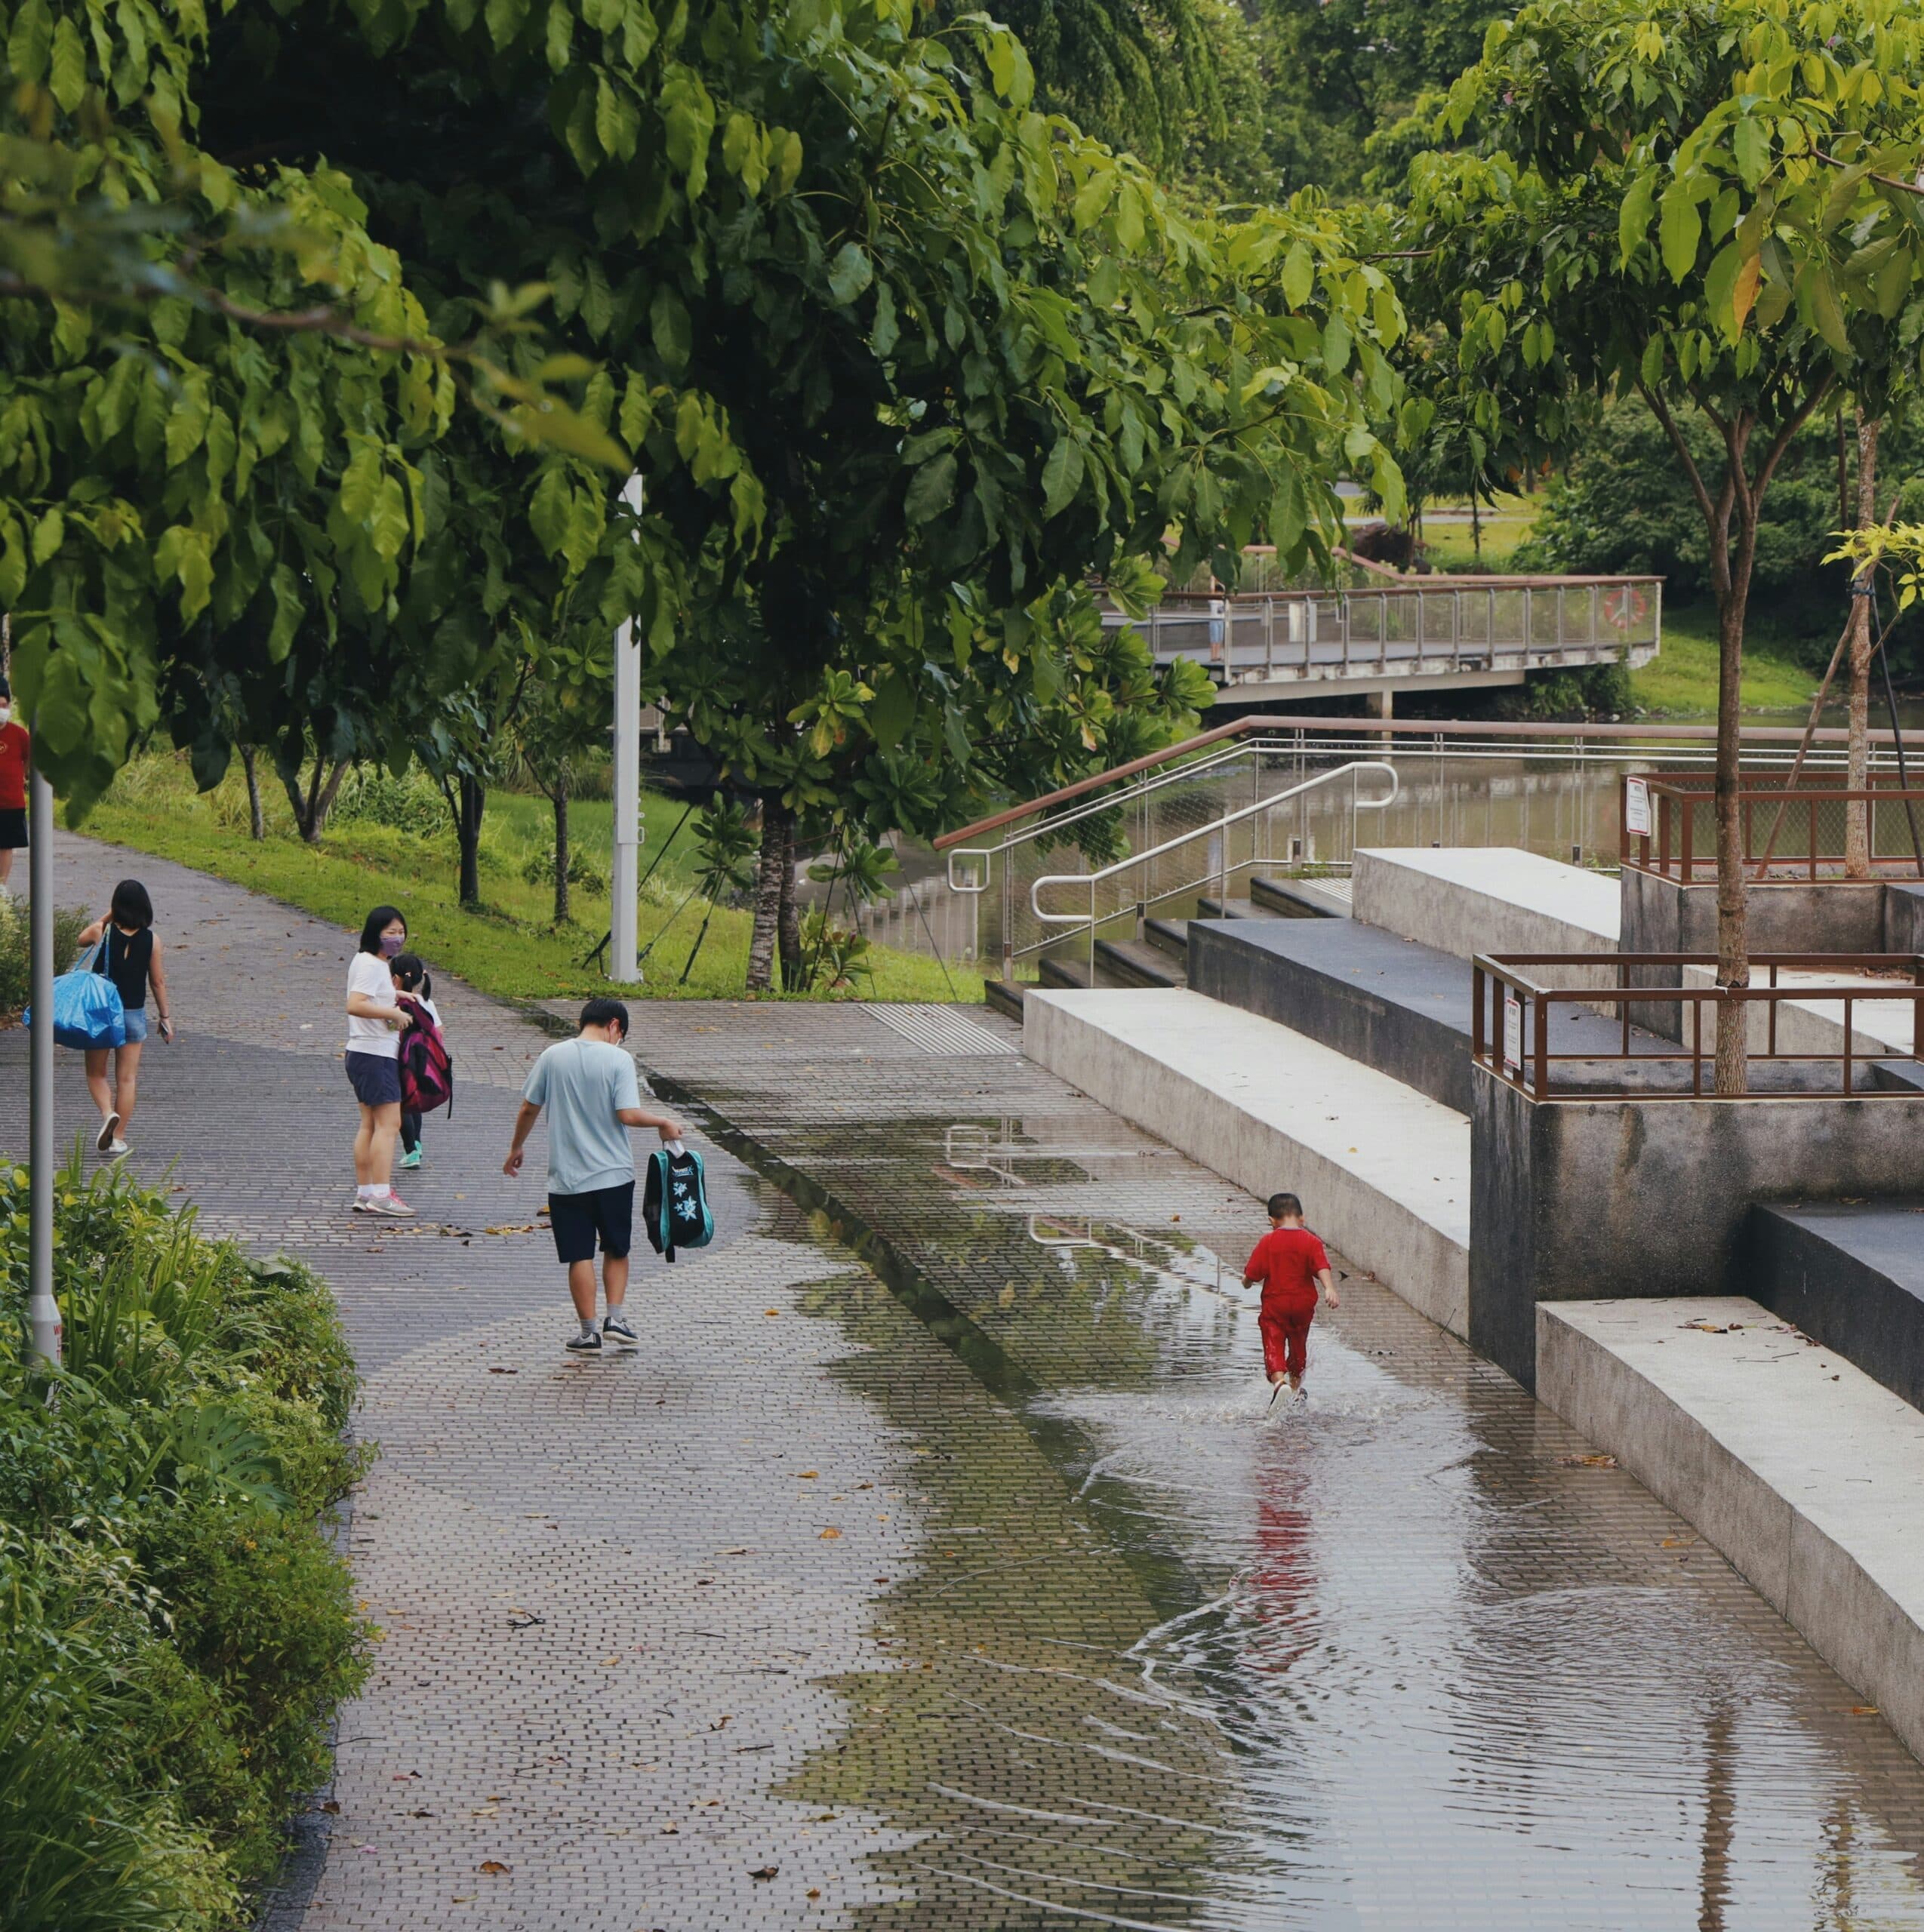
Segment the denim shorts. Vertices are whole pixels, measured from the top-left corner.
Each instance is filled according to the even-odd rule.
[[[143,1009],[127,1009],[124,1014],[126,1043],[129,1044],[143,1043],[149,1038],[149,1026],[146,1013]]]
[[[397,1057],[349,1050],[344,1055],[347,1077],[358,1100],[363,1105],[373,1109],[390,1104],[398,1106],[402,1097]]]

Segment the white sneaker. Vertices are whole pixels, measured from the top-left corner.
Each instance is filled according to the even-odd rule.
[[[129,1144],[116,1137],[103,1151],[109,1159],[119,1159],[125,1157],[130,1151]]]
[[[359,1204],[361,1211],[371,1214],[393,1218],[413,1218],[417,1211],[406,1204],[398,1195],[390,1192],[387,1195],[372,1198]]]

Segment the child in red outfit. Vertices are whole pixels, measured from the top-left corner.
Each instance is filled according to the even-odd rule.
[[[1267,1204],[1273,1231],[1258,1243],[1243,1272],[1245,1286],[1262,1285],[1259,1320],[1268,1380],[1273,1387],[1288,1378],[1293,1398],[1300,1394],[1307,1359],[1307,1337],[1317,1307],[1319,1286],[1333,1309],[1341,1307],[1328,1258],[1320,1239],[1304,1225],[1301,1202],[1295,1195],[1285,1192],[1272,1195]]]

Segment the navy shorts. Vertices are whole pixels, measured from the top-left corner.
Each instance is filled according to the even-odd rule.
[[[0,809],[0,849],[18,849],[26,848],[29,843],[27,817],[24,809]]]
[[[397,1057],[349,1050],[344,1056],[348,1080],[361,1104],[372,1108],[389,1104],[399,1105],[402,1097]]]
[[[632,1181],[577,1194],[549,1194],[549,1206],[552,1230],[559,1260],[565,1266],[593,1260],[598,1238],[602,1253],[613,1258],[626,1258],[631,1247],[634,1184]]]

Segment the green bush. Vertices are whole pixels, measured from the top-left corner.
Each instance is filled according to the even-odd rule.
[[[29,918],[26,902],[0,894],[0,1021],[17,1019],[30,998]],[[57,974],[69,970],[79,951],[78,935],[95,915],[80,908],[57,908],[54,915],[54,969]]]
[[[330,815],[330,823],[373,823],[423,837],[433,837],[450,829],[450,812],[444,797],[432,780],[414,767],[398,779],[380,767],[357,767],[343,779]]]
[[[0,1163],[0,1926],[166,1927],[207,1932],[240,1924],[245,1887],[272,1872],[292,1806],[324,1778],[328,1718],[364,1678],[368,1630],[353,1611],[349,1574],[329,1538],[330,1514],[365,1463],[339,1435],[356,1391],[355,1372],[324,1283],[300,1263],[259,1261],[199,1234],[192,1215],[122,1173],[66,1169],[57,1179],[56,1289],[62,1300],[67,1359],[54,1385],[25,1366],[26,1174]]]

